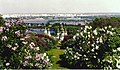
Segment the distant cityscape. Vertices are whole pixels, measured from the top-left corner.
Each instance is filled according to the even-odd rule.
[[[42,25],[44,24],[48,24],[46,23],[53,24],[57,23],[61,24],[72,25],[83,25],[88,24],[94,20],[96,18],[103,18],[116,17],[120,17],[120,13],[20,13],[16,14],[2,14],[2,16],[6,21],[10,19],[14,20],[14,19],[18,18],[22,18],[24,22],[30,26],[34,25],[41,26],[42,23]]]

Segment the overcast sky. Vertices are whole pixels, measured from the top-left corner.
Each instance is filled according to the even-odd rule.
[[[91,13],[100,12],[98,13],[103,12],[119,12],[120,14],[120,0],[0,0],[0,13]]]

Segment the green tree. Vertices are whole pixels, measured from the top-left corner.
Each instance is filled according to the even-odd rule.
[[[0,15],[0,26],[3,26],[4,24],[4,18],[3,20],[2,15]]]
[[[102,27],[110,25],[114,27],[119,27],[120,25],[120,18],[112,17],[110,18],[97,18],[92,22],[88,25],[90,25],[94,28],[98,27]]]

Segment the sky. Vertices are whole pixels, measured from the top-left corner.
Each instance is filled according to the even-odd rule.
[[[0,13],[100,13],[111,12],[115,12],[120,13],[120,0],[0,0]]]

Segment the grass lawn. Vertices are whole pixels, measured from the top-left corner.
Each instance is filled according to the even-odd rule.
[[[51,60],[52,58],[53,67],[52,65],[51,69],[67,69],[59,66],[61,65],[57,62],[61,60],[60,59],[59,56],[64,53],[64,50],[58,49],[52,49],[46,53],[50,54],[48,55],[52,55]]]

